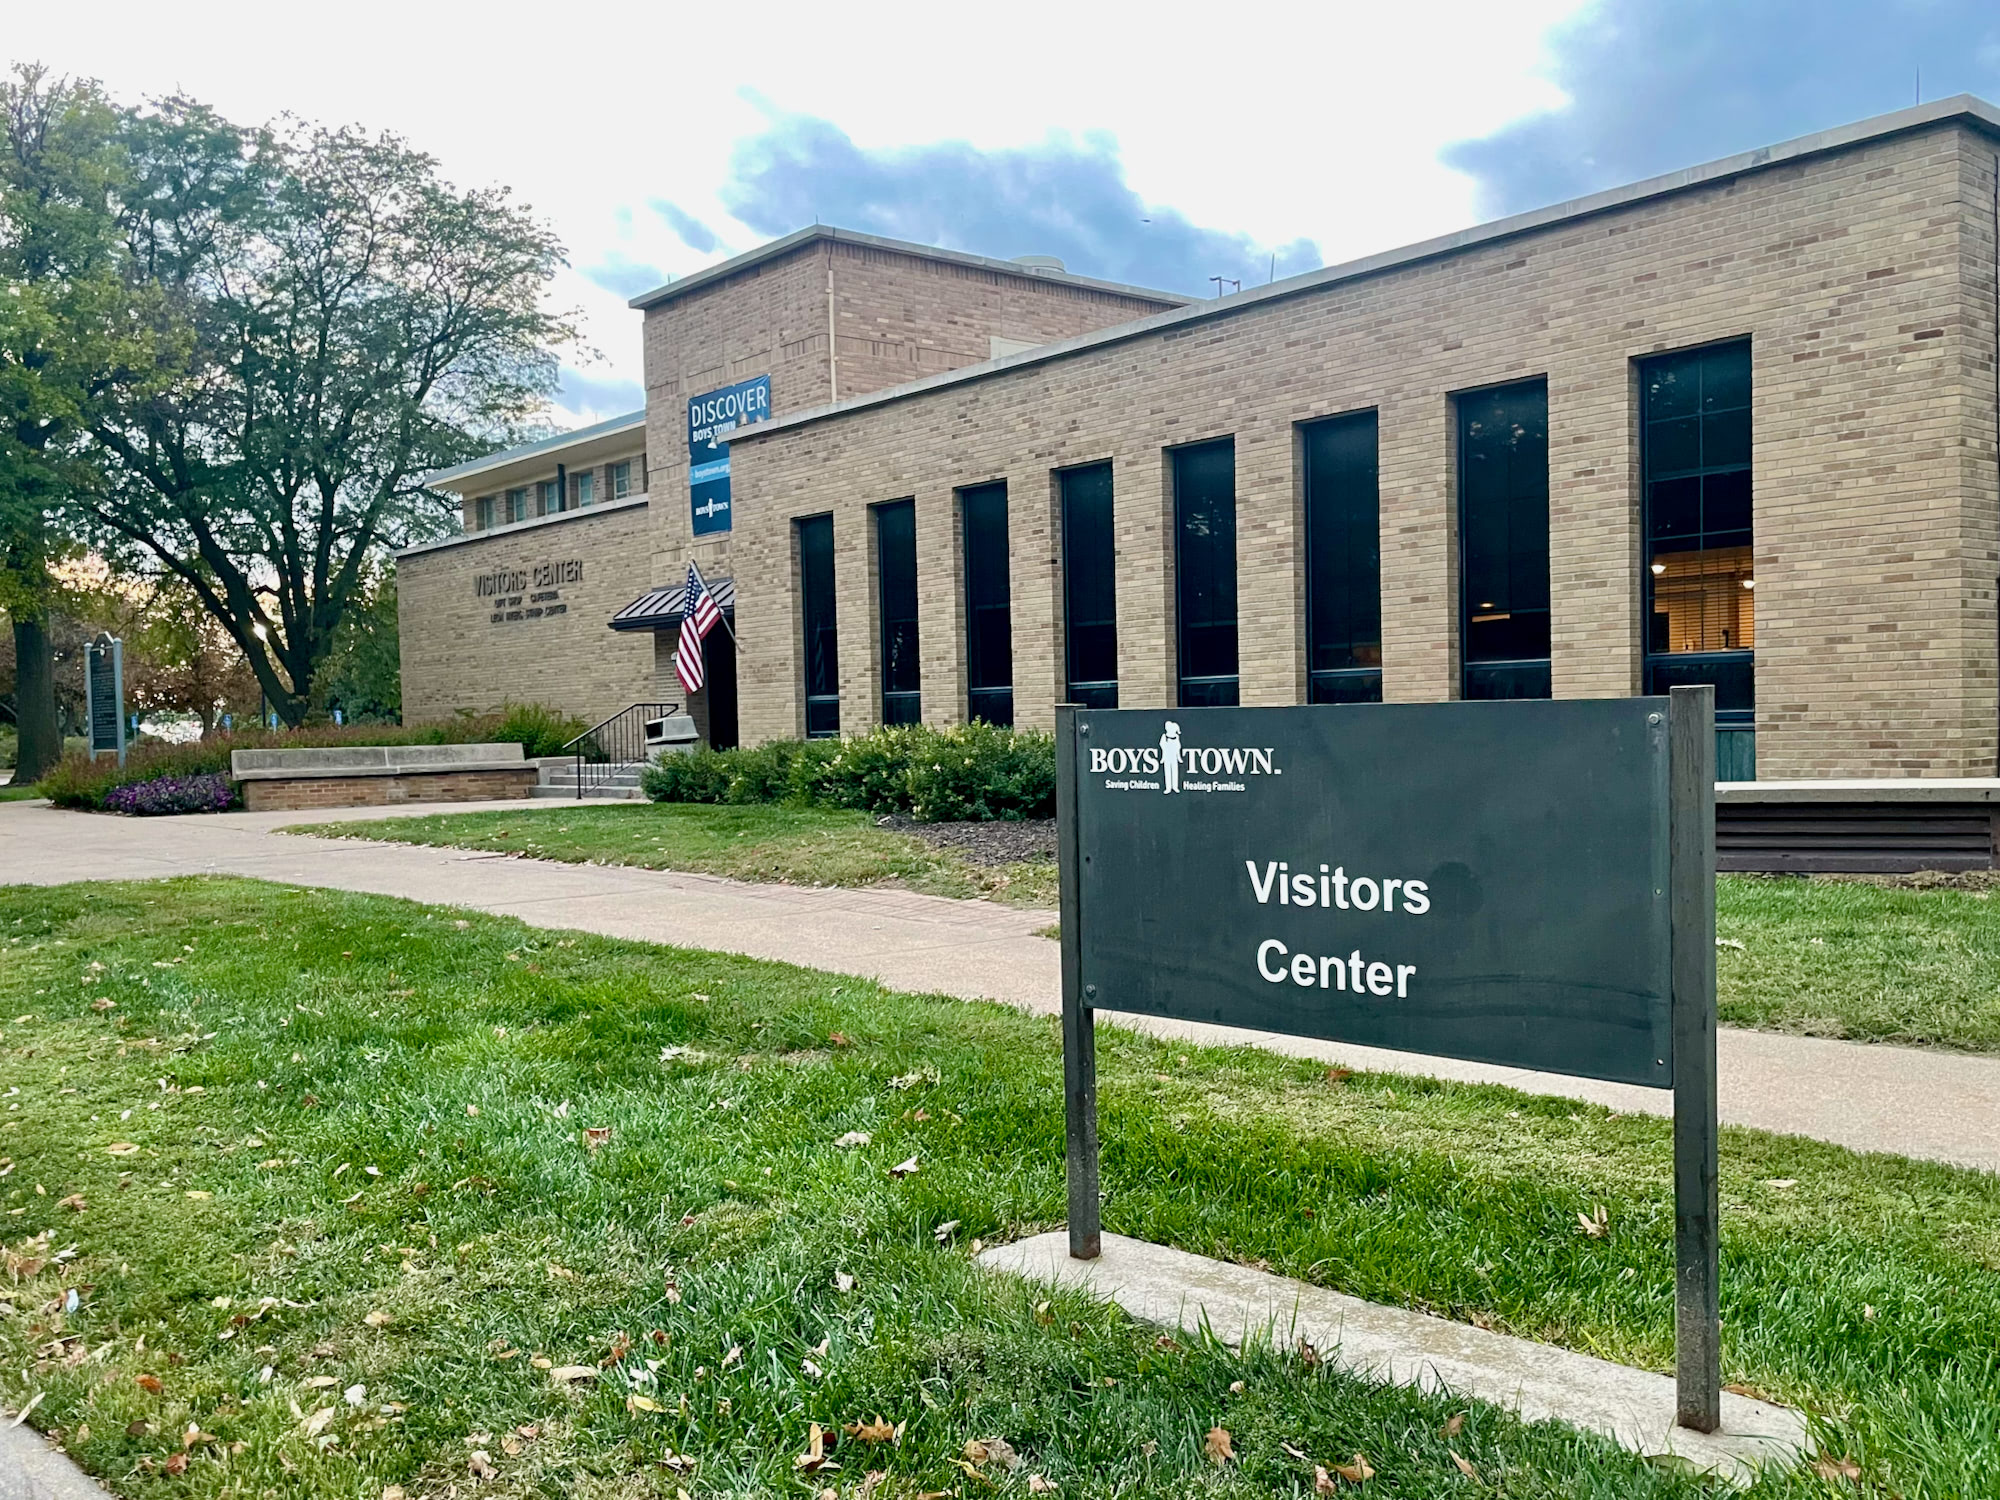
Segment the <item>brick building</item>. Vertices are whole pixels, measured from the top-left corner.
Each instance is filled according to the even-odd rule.
[[[404,558],[405,695],[414,718],[438,714],[484,685],[532,680],[513,643],[557,639],[463,609],[475,574],[549,554],[559,531],[617,581],[562,618],[559,674],[608,692],[597,660],[632,660],[627,701],[669,684],[673,591],[691,554],[731,586],[741,657],[729,663],[743,741],[977,717],[1047,727],[1057,702],[1241,704],[1636,694],[1691,680],[1717,683],[1724,777],[1992,776],[2000,749],[2000,168],[2000,111],[1961,96],[1211,301],[1196,302],[815,230],[637,300],[646,310],[648,511],[641,526],[615,509],[511,522]],[[730,436],[730,531],[694,536],[687,466],[686,399],[770,369],[771,415]],[[642,663],[607,624],[651,591],[658,648]],[[548,451],[488,460],[512,485]],[[945,269],[991,277],[973,298]]]

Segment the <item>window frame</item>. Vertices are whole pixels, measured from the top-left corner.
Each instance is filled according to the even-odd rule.
[[[1238,506],[1234,433],[1167,449],[1173,508],[1176,703],[1181,707],[1239,705],[1241,684],[1239,559],[1238,552]],[[1227,625],[1231,671],[1190,673],[1190,633],[1188,600],[1190,593],[1189,500],[1186,470],[1204,456],[1227,449],[1229,463],[1227,568],[1217,569],[1210,587],[1219,596],[1226,589],[1231,609]],[[1197,623],[1192,629],[1222,631],[1223,623],[1219,616]],[[1206,550],[1212,554],[1222,551],[1220,543],[1211,543]]]
[[[1116,476],[1113,460],[1107,459],[1055,470],[1057,525],[1062,557],[1063,655],[1065,701],[1093,708],[1118,707],[1118,671]],[[1076,571],[1072,564],[1076,553],[1073,502],[1095,504],[1100,497],[1072,494],[1072,483],[1103,475],[1103,582],[1107,593],[1101,608],[1108,613],[1081,621],[1084,628],[1109,630],[1111,676],[1086,678],[1078,675],[1077,631],[1081,614],[1077,606]]]
[[[607,478],[608,498],[613,500],[626,498],[634,492],[631,484],[632,464],[630,460],[624,460],[607,466]]]
[[[597,484],[597,470],[593,467],[587,467],[572,472],[570,477],[575,509],[586,508],[598,503]]]
[[[1547,699],[1552,697],[1553,598],[1548,513],[1550,499],[1548,375],[1539,374],[1467,389],[1452,393],[1456,492],[1454,511],[1458,576],[1458,691],[1461,701]],[[1474,661],[1471,656],[1472,627],[1475,622],[1471,570],[1469,566],[1468,485],[1468,427],[1478,403],[1533,389],[1541,391],[1542,505],[1544,516],[1544,594],[1549,637],[1548,655],[1496,657]],[[1505,497],[1510,508],[1507,561],[1510,575],[1519,552],[1511,545],[1514,495]],[[1508,614],[1537,612],[1518,608],[1510,597]]]
[[[498,495],[488,495],[475,497],[473,504],[475,530],[484,530],[493,529],[497,510]]]
[[[506,504],[506,524],[516,524],[528,519],[528,501],[529,491],[526,486],[508,488],[504,491]]]
[[[1382,702],[1380,492],[1380,410],[1372,407],[1329,415],[1296,424],[1299,446],[1301,521],[1305,544],[1302,550],[1305,604],[1305,658],[1308,704]],[[1319,645],[1319,611],[1324,605],[1317,584],[1321,544],[1333,545],[1329,531],[1337,518],[1322,514],[1316,500],[1314,440],[1317,436],[1364,425],[1369,429],[1368,504],[1372,517],[1373,641],[1356,640],[1351,626],[1355,612],[1350,598],[1346,612],[1351,627],[1343,644],[1351,656],[1373,648],[1374,663],[1352,661],[1341,667],[1315,667]],[[1349,548],[1341,553],[1343,582],[1350,590],[1357,580]],[[1356,529],[1352,516],[1342,517],[1344,539],[1351,544]]]
[[[800,603],[801,647],[800,673],[801,717],[806,739],[839,737],[840,727],[837,584],[835,566],[834,516],[828,512],[793,519]],[[814,574],[824,564],[824,599],[817,598]],[[815,693],[815,666],[822,663],[826,669],[820,692]],[[823,557],[817,542],[824,531]],[[824,646],[823,659],[817,653]]]
[[[921,587],[917,553],[916,516],[913,496],[870,505],[876,581],[876,630],[880,679],[880,722],[885,725],[908,725],[922,722]],[[890,578],[892,560],[890,547],[908,548],[907,613],[903,613],[904,600],[892,598],[892,587],[901,595],[901,581]],[[907,539],[896,532],[907,517]]]
[[[1655,486],[1692,478],[1703,480],[1741,473],[1747,477],[1749,514],[1746,531],[1752,558],[1750,580],[1755,578],[1755,373],[1752,337],[1746,334],[1676,349],[1658,351],[1635,360],[1640,490],[1640,597],[1642,688],[1646,694],[1664,694],[1673,686],[1712,682],[1717,688],[1716,721],[1719,729],[1753,729],[1755,720],[1755,676],[1754,601],[1751,645],[1683,651],[1655,651],[1651,645],[1656,596]],[[1653,429],[1678,417],[1653,418],[1647,397],[1651,372],[1671,361],[1697,360],[1739,350],[1745,363],[1744,404],[1720,409],[1724,414],[1743,412],[1745,427],[1743,461],[1672,469],[1656,479],[1653,468],[1657,438]],[[1702,390],[1698,388],[1691,416],[1705,417],[1705,365]],[[1707,539],[1705,508],[1695,534],[1698,543]],[[1698,442],[1705,443],[1706,434],[1698,427]]]
[[[964,636],[968,720],[1011,728],[1014,721],[1009,494],[1006,479],[999,479],[957,489],[965,613]],[[998,499],[999,601],[979,602],[982,549],[976,545],[974,508]],[[994,644],[980,627],[980,613],[1000,614],[1000,650],[1005,654],[1004,671],[989,659],[986,648]]]

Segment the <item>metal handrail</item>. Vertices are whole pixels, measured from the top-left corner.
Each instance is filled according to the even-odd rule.
[[[610,782],[622,768],[645,763],[649,756],[644,731],[647,722],[680,712],[683,705],[677,703],[638,703],[628,706],[565,744],[560,753],[574,754],[576,797],[581,800],[591,791]],[[586,766],[591,777],[586,781]]]

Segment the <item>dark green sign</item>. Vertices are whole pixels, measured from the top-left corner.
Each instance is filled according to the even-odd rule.
[[[1672,1084],[1668,701],[1657,699],[1279,708],[1075,711],[1074,728],[1080,977],[1088,1005],[1662,1087]]]

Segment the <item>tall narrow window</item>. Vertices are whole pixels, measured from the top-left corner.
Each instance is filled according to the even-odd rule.
[[[622,499],[632,493],[632,465],[630,461],[624,461],[609,466],[609,484],[612,498]]]
[[[564,508],[562,491],[557,482],[552,480],[538,482],[537,487],[538,514],[545,515],[561,513]]]
[[[495,523],[496,496],[489,495],[477,497],[474,504],[475,522],[475,529],[483,530],[492,528]]]
[[[832,516],[824,515],[797,521],[804,668],[803,677],[806,737],[811,738],[833,737],[839,733],[839,674],[834,586],[834,545]]]
[[[974,720],[1011,728],[1013,715],[1007,489],[1004,481],[961,490],[966,596],[966,638],[969,717]]]
[[[1645,563],[1641,581],[1645,599],[1647,692],[1663,694],[1676,685],[1715,684],[1719,780],[1754,780],[1754,575],[1752,557],[1750,345],[1740,342],[1652,358],[1641,365],[1643,412],[1642,459],[1645,506]]]
[[[877,549],[882,688],[882,723],[890,725],[920,723],[921,716],[916,545],[914,502],[907,499],[874,507]]]
[[[1065,637],[1066,701],[1089,707],[1114,709],[1118,704],[1115,572],[1116,568],[1112,464],[1104,463],[1062,472],[1058,477],[1061,518]]]
[[[1172,465],[1176,523],[1175,546],[1179,689],[1178,700],[1182,706],[1233,706],[1239,702],[1236,559],[1236,516],[1233,439],[1172,450]]]
[[[506,518],[509,523],[521,522],[527,519],[528,491],[524,488],[514,488],[506,491]]]
[[[573,474],[571,478],[573,504],[577,508],[589,507],[597,502],[597,477],[595,469],[585,469]]]
[[[1308,700],[1313,703],[1380,702],[1382,697],[1378,457],[1378,414],[1366,412],[1311,423],[1302,429],[1307,566]]]
[[[1551,697],[1547,385],[1541,380],[1461,396],[1458,400],[1461,594],[1462,696],[1467,699],[1522,699]]]

